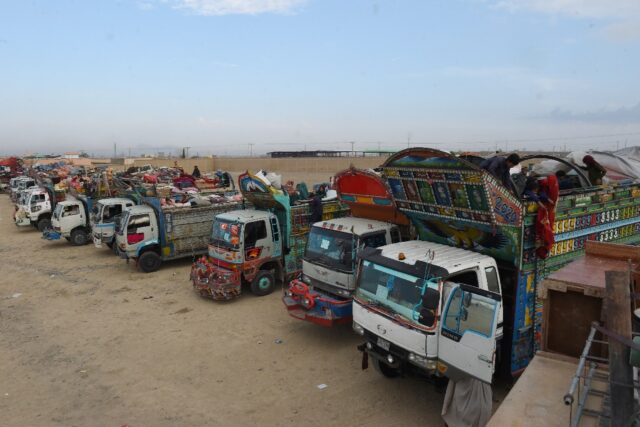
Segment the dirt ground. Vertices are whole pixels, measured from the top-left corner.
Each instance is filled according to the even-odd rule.
[[[4,426],[246,426],[318,426],[337,425],[360,426],[443,426],[439,413],[444,395],[420,378],[386,379],[372,369],[360,370],[361,356],[356,347],[362,340],[347,326],[327,330],[289,317],[283,307],[278,291],[264,298],[248,294],[226,304],[205,300],[193,293],[188,277],[191,259],[167,264],[158,273],[142,274],[104,248],[70,246],[66,241],[52,242],[42,240],[35,228],[17,229],[12,220],[13,207],[7,195],[0,195],[0,252],[2,259],[0,282],[0,424]]]

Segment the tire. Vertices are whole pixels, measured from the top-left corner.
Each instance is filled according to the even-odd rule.
[[[275,288],[275,279],[274,274],[270,271],[264,270],[258,272],[251,284],[251,291],[254,295],[259,296],[264,296],[272,293]]]
[[[396,378],[400,376],[400,369],[391,367],[386,363],[377,359],[374,359],[373,362],[375,369],[384,376],[388,378]]]
[[[140,270],[146,273],[149,273],[157,271],[160,268],[162,261],[160,257],[157,253],[152,250],[142,253],[138,260],[138,266]]]
[[[46,217],[42,217],[44,218],[40,218],[37,222],[37,226],[38,230],[42,232],[46,230],[51,228],[51,222],[50,218]]]
[[[70,237],[70,243],[75,246],[81,246],[87,244],[89,240],[88,235],[85,230],[80,229],[76,229],[71,232]]]

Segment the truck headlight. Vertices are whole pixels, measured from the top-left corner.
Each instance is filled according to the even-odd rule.
[[[423,368],[425,369],[429,369],[430,361],[433,366],[432,370],[433,369],[435,369],[435,362],[433,362],[429,360],[425,357],[418,355],[414,353],[409,353],[408,359],[410,363]]]
[[[364,335],[364,328],[355,322],[353,322],[352,326],[355,333],[362,336]]]

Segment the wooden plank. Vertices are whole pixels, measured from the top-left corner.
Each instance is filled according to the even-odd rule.
[[[610,391],[611,401],[611,426],[628,426],[634,411],[634,391],[632,387],[633,371],[629,361],[629,348],[624,344],[612,338],[609,338]],[[622,271],[606,271],[607,302],[606,319],[606,328],[623,336],[630,339],[632,330],[630,304],[630,277],[628,272]]]
[[[592,255],[601,257],[610,258],[621,260],[631,260],[635,262],[640,262],[640,247],[622,244],[592,241],[586,241],[585,252],[588,255]]]

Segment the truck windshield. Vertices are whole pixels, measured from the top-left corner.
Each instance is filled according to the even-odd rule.
[[[353,234],[320,227],[312,227],[311,231],[309,235],[306,249],[304,259],[309,262],[322,264],[330,268],[346,271],[353,271],[353,255],[352,257],[354,243],[353,238]]]
[[[422,279],[364,260],[362,263],[362,270],[358,277],[357,290],[355,295],[373,304],[379,304],[395,313],[399,314],[408,320],[413,321],[412,316],[414,310],[421,300],[422,287],[424,283]]]
[[[211,239],[211,244],[229,249],[239,250],[240,246],[240,238],[242,231],[242,224],[234,221],[216,219],[213,225],[213,229]]]

